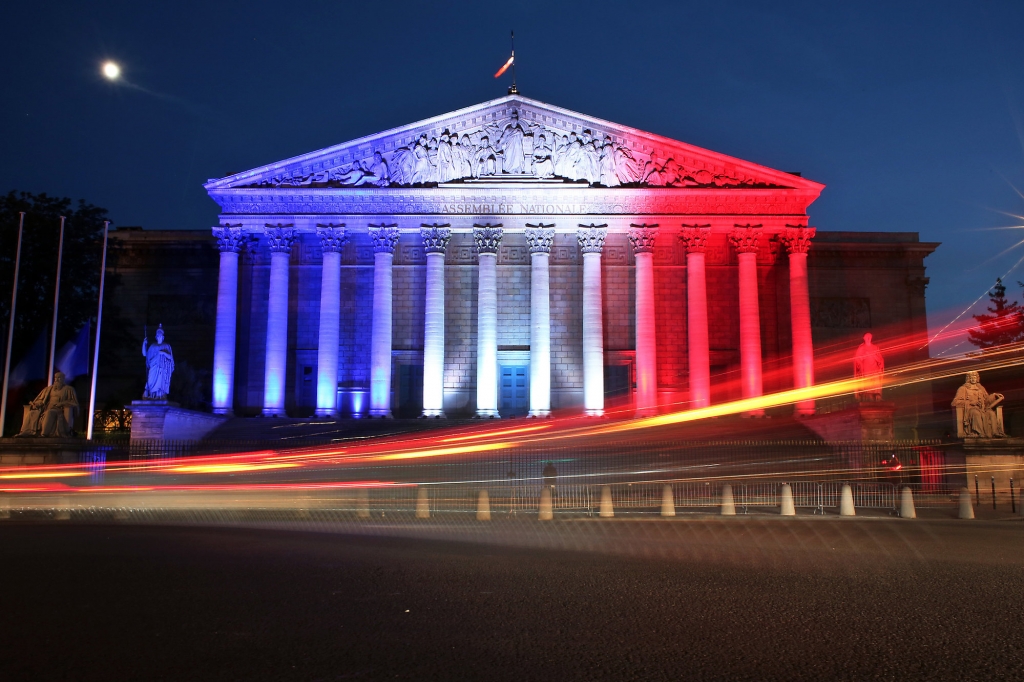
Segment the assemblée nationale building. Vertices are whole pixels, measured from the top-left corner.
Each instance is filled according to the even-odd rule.
[[[808,209],[825,186],[808,179],[512,94],[492,101],[206,183],[205,189],[222,210],[212,233],[123,231],[116,232],[126,314],[150,325],[163,324],[178,357],[209,373],[214,412],[235,415],[504,417],[578,412],[640,414],[695,407],[811,384],[849,371],[820,361],[825,351],[852,348],[868,330],[882,343],[898,338],[886,360],[896,364],[927,357],[924,259],[938,244],[918,242],[917,233],[829,232],[808,225]],[[797,414],[813,411],[813,402],[794,405]]]

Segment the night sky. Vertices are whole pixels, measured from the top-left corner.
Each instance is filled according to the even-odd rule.
[[[3,11],[0,190],[20,189],[85,199],[109,209],[116,225],[163,229],[206,229],[216,223],[217,209],[201,187],[205,181],[501,96],[509,83],[491,77],[508,56],[508,29],[515,28],[519,87],[526,96],[804,176],[828,185],[810,211],[810,223],[823,230],[918,231],[922,240],[944,242],[929,260],[928,303],[933,330],[968,305],[1024,255],[1022,231],[988,229],[1024,223],[1024,192],[1024,2],[976,2],[826,3],[542,2],[177,2],[10,3]],[[100,64],[108,58],[121,63],[127,83],[113,84],[100,77]],[[1024,263],[1009,274],[1010,293],[1020,300]]]

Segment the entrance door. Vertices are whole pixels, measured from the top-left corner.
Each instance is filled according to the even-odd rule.
[[[398,403],[396,411],[396,417],[403,418],[416,418],[422,415],[423,405],[423,365],[404,365],[398,365]]]
[[[502,417],[526,416],[529,411],[529,397],[528,366],[522,365],[501,365],[500,370],[500,404],[499,411]]]
[[[631,397],[630,367],[627,363],[618,365],[605,365],[604,371],[605,408],[620,408],[629,404]]]

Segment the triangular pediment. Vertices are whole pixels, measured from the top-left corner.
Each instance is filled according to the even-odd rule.
[[[496,181],[552,185],[569,183],[599,187],[740,188],[781,188],[822,190],[821,184],[787,173],[516,95],[509,96],[208,182],[207,190],[253,187],[272,188],[319,187],[440,187]]]

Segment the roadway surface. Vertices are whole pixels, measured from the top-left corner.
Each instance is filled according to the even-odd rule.
[[[985,521],[868,519],[688,518],[669,520],[496,520],[489,524],[443,519],[331,524],[293,521],[273,528],[90,524],[13,518],[0,523],[0,680],[21,680],[522,680],[797,679],[1024,679],[1024,525],[1018,520]]]

